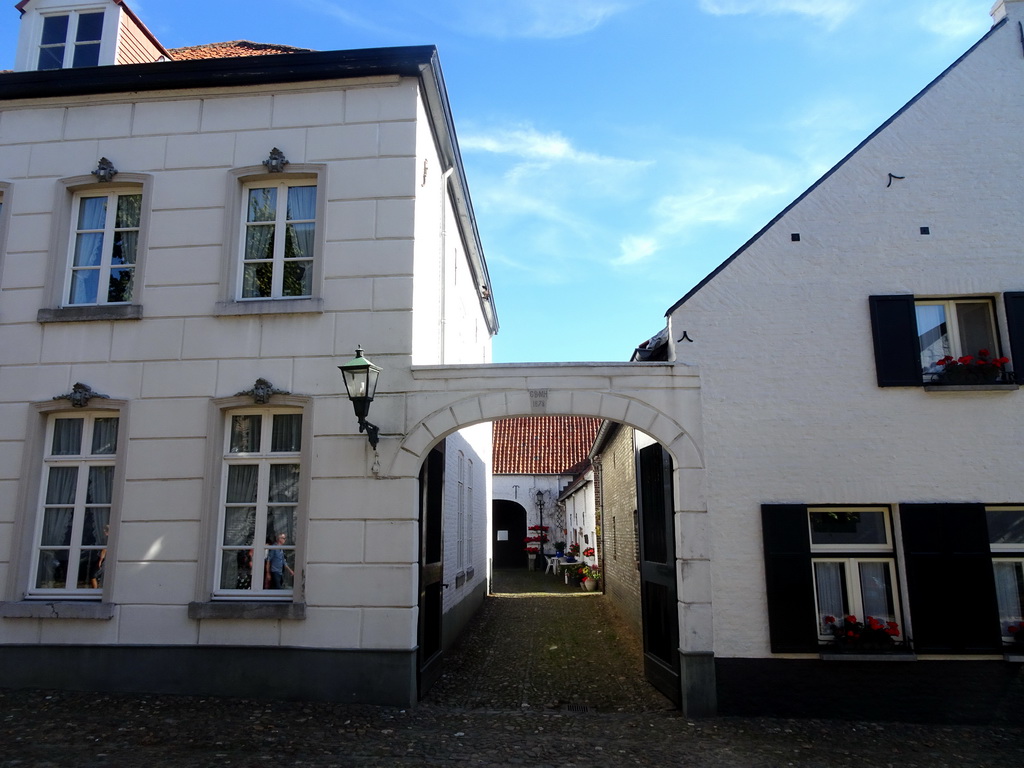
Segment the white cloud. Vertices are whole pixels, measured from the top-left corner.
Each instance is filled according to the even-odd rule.
[[[955,39],[978,37],[989,25],[991,18],[980,12],[976,0],[934,0],[921,11],[918,20],[919,25],[930,33],[946,38]]]
[[[627,9],[631,4],[622,0],[471,0],[454,6],[450,11],[454,13],[457,24],[466,33],[499,38],[560,38],[583,34],[593,30],[609,18]]]
[[[477,150],[497,154],[513,155],[530,161],[547,163],[560,161],[578,163],[597,163],[614,162],[614,158],[609,158],[581,151],[572,146],[571,142],[558,132],[543,133],[527,125],[523,125],[512,128],[503,128],[484,133],[470,133],[464,138],[460,138],[460,147],[465,151]]]
[[[747,14],[766,15],[796,14],[807,16],[824,22],[830,26],[836,26],[850,16],[860,4],[860,0],[699,0],[699,5],[702,10],[713,15],[743,15]]]
[[[620,242],[620,256],[612,260],[612,264],[616,266],[624,266],[634,264],[645,260],[658,251],[660,247],[656,238],[630,235],[623,238]]]

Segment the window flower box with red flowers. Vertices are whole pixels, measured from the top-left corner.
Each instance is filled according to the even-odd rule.
[[[582,553],[583,557],[594,557],[595,553],[595,549],[593,547],[589,547],[584,549]]]
[[[1008,357],[993,357],[988,349],[980,349],[976,355],[967,355],[956,357],[948,355],[936,361],[936,365],[941,369],[931,375],[931,380],[928,384],[936,386],[970,386],[1004,384],[1013,384],[1013,379],[1005,366],[1010,362]]]
[[[1014,624],[1010,624],[1007,628],[1007,632],[1013,640],[1013,645],[1019,647],[1024,647],[1024,621]]]
[[[826,627],[833,637],[829,644],[829,650],[850,653],[870,653],[892,651],[903,648],[904,644],[900,639],[899,625],[894,621],[883,621],[869,616],[863,621],[859,621],[856,616],[848,615],[839,620],[831,616],[826,616],[824,620]]]

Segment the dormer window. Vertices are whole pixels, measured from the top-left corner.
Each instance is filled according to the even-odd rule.
[[[98,66],[103,28],[104,11],[75,11],[65,14],[43,16],[43,22],[37,69],[44,70]]]

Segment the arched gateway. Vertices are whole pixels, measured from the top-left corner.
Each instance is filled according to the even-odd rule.
[[[699,375],[694,367],[676,363],[571,363],[432,366],[412,367],[409,390],[388,395],[375,408],[383,419],[404,413],[403,425],[381,423],[385,439],[381,441],[377,482],[396,482],[413,494],[419,494],[418,478],[431,449],[450,433],[478,423],[519,416],[566,415],[597,417],[631,426],[657,440],[672,458],[672,473],[675,555],[675,592],[678,597],[680,700],[684,713],[693,716],[715,712],[710,546],[704,492],[704,461],[701,443]],[[408,498],[408,503],[418,507],[419,499]],[[420,612],[432,610],[421,603]]]

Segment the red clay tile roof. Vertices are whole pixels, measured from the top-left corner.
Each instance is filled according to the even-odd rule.
[[[498,420],[493,423],[493,474],[566,474],[586,459],[602,421],[597,418],[566,416],[543,416]]]
[[[174,60],[192,60],[222,58],[309,52],[314,49],[300,48],[282,45],[258,43],[246,40],[235,41],[168,49],[169,53]]]

